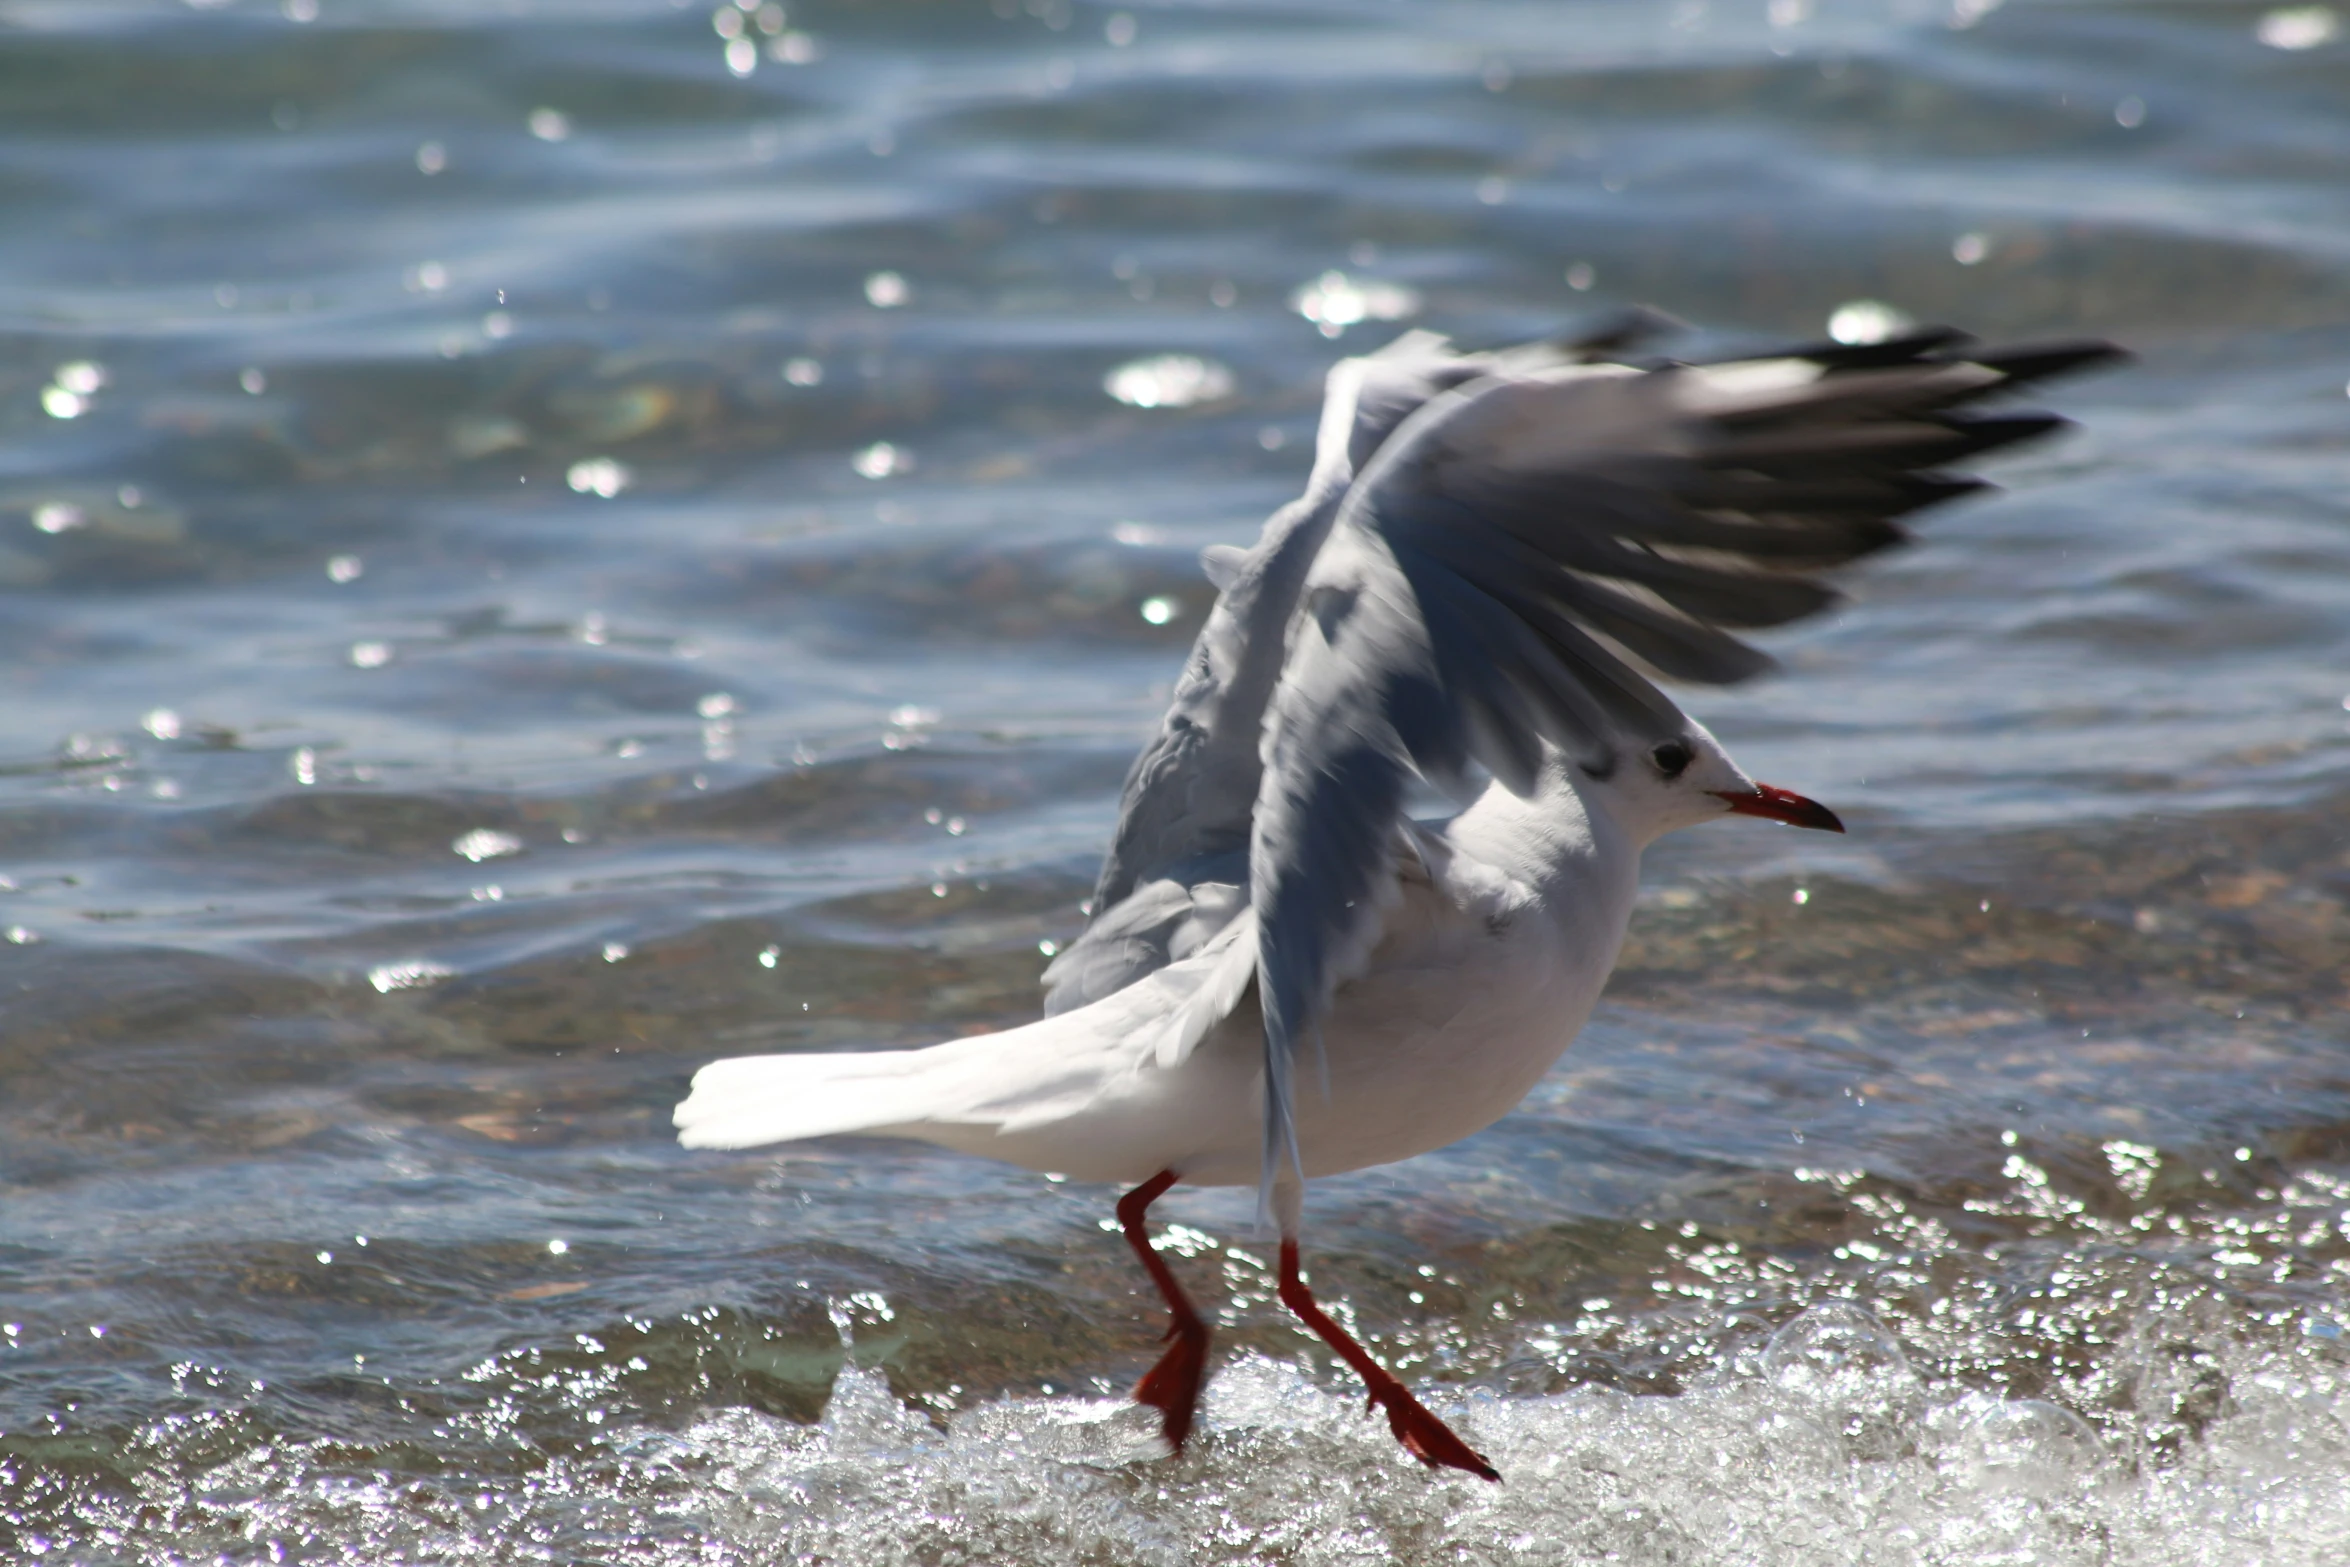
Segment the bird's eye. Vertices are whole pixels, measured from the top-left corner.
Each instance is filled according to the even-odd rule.
[[[1693,758],[1692,750],[1685,743],[1675,740],[1660,744],[1651,752],[1652,760],[1665,777],[1669,779],[1677,778],[1686,770]]]

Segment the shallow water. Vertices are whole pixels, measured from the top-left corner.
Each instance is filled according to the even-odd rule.
[[[2330,10],[2207,4],[1163,4],[799,3],[718,26],[699,4],[13,1],[0,14],[0,1558],[76,1562],[2338,1562],[2350,1548],[2350,1318],[2350,513],[2350,35]],[[1031,1017],[1044,948],[1073,934],[1123,771],[1208,600],[1195,550],[1240,537],[1302,477],[1322,368],[1408,321],[1485,343],[1643,300],[1691,321],[1690,353],[1803,335],[1861,298],[2001,336],[2114,335],[2142,363],[2056,394],[2081,432],[2001,467],[2006,496],[1934,517],[1920,546],[1861,575],[1848,611],[1780,638],[1784,677],[1691,701],[1757,773],[1834,803],[1849,838],[1725,827],[1665,844],[1602,1016],[1517,1115],[1441,1155],[1318,1185],[1308,1213],[1316,1285],[1506,1471],[1499,1489],[1411,1464],[1274,1304],[1244,1193],[1175,1193],[1168,1246],[1219,1311],[1226,1357],[1191,1455],[1170,1464],[1117,1396],[1154,1354],[1155,1318],[1098,1190],[878,1141],[687,1156],[665,1122],[695,1064],[748,1049],[913,1043]],[[1104,378],[1160,354],[1204,357],[1187,407],[1121,404]]]

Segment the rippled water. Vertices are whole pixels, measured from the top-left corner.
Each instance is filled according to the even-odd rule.
[[[2338,1562],[2349,1548],[2350,1280],[2350,401],[2350,38],[2332,10],[2209,3],[1131,4],[803,0],[748,13],[695,4],[10,0],[0,27],[0,1557],[106,1562]],[[2002,335],[2111,334],[2143,362],[2059,394],[2083,432],[2003,468],[2007,496],[1936,517],[1925,544],[1862,575],[1849,612],[1781,639],[1785,677],[1693,703],[1756,772],[1834,803],[1849,839],[1722,827],[1662,847],[1623,970],[1590,1034],[1516,1116],[1449,1152],[1318,1186],[1307,1220],[1317,1285],[1506,1471],[1499,1489],[1412,1465],[1275,1305],[1244,1193],[1170,1197],[1171,1249],[1221,1309],[1225,1358],[1191,1456],[1166,1463],[1118,1395],[1155,1352],[1156,1314],[1095,1190],[883,1142],[689,1157],[665,1127],[689,1069],[714,1053],[918,1042],[1031,1017],[1044,947],[1073,933],[1122,773],[1207,602],[1197,547],[1243,537],[1302,477],[1321,369],[1408,321],[1491,342],[1640,300],[1690,320],[1692,352],[1806,335],[1860,299]]]

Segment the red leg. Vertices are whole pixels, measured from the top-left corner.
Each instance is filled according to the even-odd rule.
[[[1145,1223],[1146,1210],[1177,1181],[1176,1172],[1163,1171],[1119,1200],[1116,1212],[1128,1242],[1158,1288],[1172,1315],[1165,1338],[1172,1343],[1160,1360],[1138,1383],[1133,1394],[1139,1403],[1162,1410],[1164,1435],[1179,1455],[1192,1426],[1199,1395],[1204,1382],[1210,1334],[1207,1324],[1196,1312],[1170,1269],[1152,1246]]]
[[[1430,1467],[1449,1466],[1498,1482],[1500,1473],[1418,1402],[1402,1384],[1374,1361],[1370,1354],[1321,1309],[1300,1277],[1298,1247],[1294,1240],[1284,1239],[1281,1246],[1279,1292],[1281,1300],[1361,1377],[1367,1386],[1370,1405],[1385,1407],[1392,1432],[1407,1450]]]

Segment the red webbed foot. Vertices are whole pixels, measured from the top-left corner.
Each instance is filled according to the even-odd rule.
[[[1499,1482],[1501,1475],[1485,1458],[1470,1447],[1440,1419],[1432,1414],[1399,1382],[1391,1377],[1382,1377],[1383,1385],[1371,1385],[1368,1403],[1374,1407],[1384,1407],[1392,1434],[1409,1453],[1431,1468],[1446,1467],[1462,1470],[1488,1481]]]
[[[1118,1219],[1129,1243],[1168,1305],[1172,1321],[1165,1337],[1171,1345],[1133,1391],[1136,1402],[1162,1411],[1165,1438],[1179,1456],[1193,1425],[1198,1401],[1205,1380],[1210,1331],[1150,1242],[1145,1220],[1148,1206],[1177,1181],[1175,1172],[1165,1171],[1124,1196],[1117,1205]]]
[[[1205,1380],[1210,1334],[1205,1324],[1195,1317],[1188,1320],[1179,1319],[1168,1329],[1169,1348],[1137,1384],[1132,1395],[1138,1403],[1161,1410],[1164,1434],[1171,1447],[1180,1455],[1192,1427],[1199,1398]]]
[[[1370,1406],[1385,1408],[1391,1431],[1406,1450],[1431,1468],[1448,1467],[1461,1470],[1498,1483],[1500,1472],[1459,1438],[1447,1425],[1425,1409],[1401,1383],[1374,1361],[1367,1351],[1319,1307],[1302,1279],[1296,1241],[1285,1238],[1281,1247],[1279,1293],[1284,1303],[1365,1381]]]

